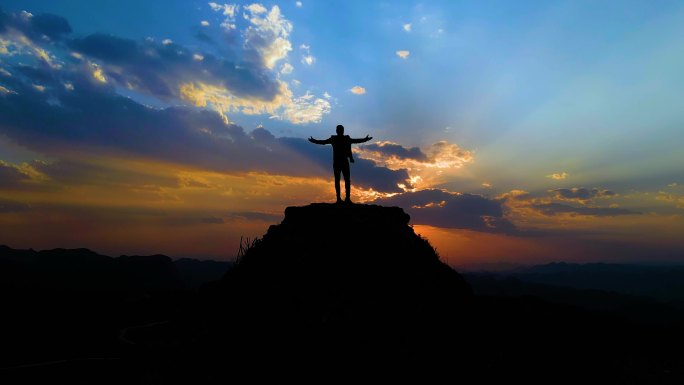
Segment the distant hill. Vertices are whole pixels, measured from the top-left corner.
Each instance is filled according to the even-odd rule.
[[[203,283],[220,279],[231,264],[227,262],[203,261],[192,259],[182,259],[175,261],[165,255],[108,257],[87,249],[58,249],[38,251],[13,249],[7,246],[0,246],[0,287],[23,289],[34,289],[121,292],[181,290],[187,288],[197,288]]]
[[[580,264],[560,262],[534,266],[520,266],[510,269],[487,274],[503,277],[515,278],[521,281],[573,288],[607,291],[652,298],[667,301],[675,300],[684,302],[684,266],[659,266],[628,264],[618,264],[596,263]]]
[[[464,278],[471,286],[476,296],[481,297],[520,298],[531,298],[548,303],[567,305],[596,312],[607,312],[619,318],[640,324],[649,325],[678,325],[684,323],[684,303],[677,301],[664,302],[650,297],[633,295],[612,291],[576,288],[552,283],[542,283],[526,281],[510,276],[504,276],[481,273],[463,273]]]

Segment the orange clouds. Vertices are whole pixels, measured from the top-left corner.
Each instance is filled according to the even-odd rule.
[[[378,165],[394,170],[404,169],[408,171],[412,185],[411,189],[422,188],[428,188],[445,181],[447,177],[456,173],[467,164],[474,162],[474,155],[472,151],[462,149],[457,144],[441,141],[435,143],[424,149],[416,147],[408,148],[396,143],[388,141],[381,141],[367,145],[362,145],[354,150],[360,157],[371,160]]]
[[[446,141],[440,141],[433,144],[424,151],[416,147],[410,148],[406,148],[396,143],[388,141],[382,141],[371,144],[359,146],[357,152],[361,157],[372,160],[379,165],[385,166],[391,169],[399,169],[403,168],[409,170],[430,168],[441,169],[448,169],[461,168],[466,164],[474,161],[474,155],[472,151],[464,150],[457,145]]]
[[[559,173],[555,173],[545,176],[548,178],[556,180],[562,180],[566,179],[569,175],[569,174],[565,172],[561,172]]]
[[[88,163],[54,163],[36,162],[19,166],[4,162],[0,166],[0,173],[16,176],[12,184],[0,185],[0,232],[3,236],[2,243],[28,248],[85,247],[112,254],[165,253],[172,256],[188,256],[228,258],[234,256],[241,236],[262,236],[270,224],[280,220],[285,206],[323,201],[335,195],[331,181],[308,177],[297,177],[259,173],[227,174],[180,167],[174,164],[115,158],[97,158]]]
[[[396,51],[396,55],[402,59],[404,59],[404,60],[408,58],[410,54],[410,51],[406,50],[398,50],[400,51]]]
[[[675,203],[676,207],[680,209],[684,209],[684,196],[679,196],[675,194],[668,193],[661,191],[657,195],[656,199],[662,201]]]
[[[360,95],[362,95],[366,93],[366,89],[363,87],[359,86],[355,86],[350,89],[350,90],[353,94]]]

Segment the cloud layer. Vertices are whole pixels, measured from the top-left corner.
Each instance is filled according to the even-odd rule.
[[[379,199],[372,203],[393,206],[399,206],[405,208],[410,213],[413,224],[422,224],[446,228],[470,229],[478,231],[512,233],[516,231],[515,226],[506,218],[500,201],[473,194],[458,194],[436,189],[428,189],[419,191],[403,193],[387,198]]]
[[[278,62],[284,60],[292,49],[289,37],[292,26],[275,5],[269,10],[257,3],[244,8],[244,22],[238,24],[242,32],[239,39],[225,40],[229,47],[220,55],[190,49],[166,39],[160,42],[151,38],[140,41],[99,33],[77,38],[70,38],[71,29],[66,19],[53,15],[9,14],[0,12],[4,21],[0,33],[0,55],[13,56],[21,54],[34,58],[37,66],[47,66],[55,70],[87,73],[93,81],[153,97],[165,103],[185,102],[197,107],[214,109],[228,121],[230,113],[265,114],[297,124],[320,122],[323,116],[331,111],[331,105],[327,100],[308,93],[297,97],[286,83],[278,78],[278,73],[274,68]],[[212,8],[233,19],[240,7],[214,4]],[[12,68],[3,67],[2,73],[13,73]],[[224,21],[221,28],[231,30]],[[9,93],[17,90],[3,86]],[[40,90],[45,84],[34,85]],[[213,40],[203,33],[207,41]]]
[[[585,203],[597,198],[602,198],[613,197],[617,194],[611,190],[595,188],[590,189],[579,187],[574,188],[562,188],[550,190],[556,199],[571,201],[575,201]]]
[[[374,161],[379,164],[393,169],[404,168],[411,170],[438,169],[443,170],[451,170],[458,169],[469,163],[474,162],[474,155],[472,151],[462,149],[456,144],[445,141],[440,141],[432,144],[424,150],[417,147],[408,148],[396,143],[388,141],[381,141],[375,143],[358,146],[359,154],[363,157]]]
[[[499,198],[510,213],[521,218],[530,218],[534,216],[558,216],[562,215],[592,217],[609,217],[629,215],[641,215],[639,211],[617,207],[617,205],[603,206],[596,206],[592,201],[597,198],[614,198],[618,195],[610,190],[595,188],[590,189],[584,188],[565,188],[548,190],[547,195],[534,195],[524,191],[516,190],[503,194]]]

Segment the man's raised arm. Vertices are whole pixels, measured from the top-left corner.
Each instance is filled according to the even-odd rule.
[[[356,138],[351,138],[351,142],[354,143],[363,143],[368,141],[372,139],[373,138],[367,135],[365,138],[361,138],[355,139]]]
[[[308,140],[312,143],[322,145],[329,144],[331,143],[330,139],[320,140],[314,139],[313,137],[309,137]]]

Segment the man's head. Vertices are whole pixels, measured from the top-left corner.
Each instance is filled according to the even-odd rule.
[[[338,135],[343,135],[344,133],[344,127],[341,125],[337,125],[336,130],[336,131]]]

